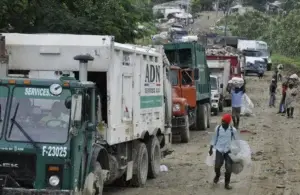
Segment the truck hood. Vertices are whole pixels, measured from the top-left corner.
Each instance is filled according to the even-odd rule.
[[[264,62],[266,61],[261,57],[252,57],[246,56],[245,59],[246,59],[246,63],[250,62],[251,63],[255,63],[255,61],[259,61]]]

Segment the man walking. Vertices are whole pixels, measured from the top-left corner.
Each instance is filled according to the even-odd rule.
[[[215,177],[213,181],[216,185],[218,183],[220,178],[221,172],[221,168],[223,165],[225,160],[225,189],[230,190],[233,188],[229,185],[232,172],[232,160],[229,155],[231,142],[233,139],[237,139],[239,138],[236,129],[230,125],[232,118],[230,114],[224,114],[222,118],[222,123],[215,128],[215,132],[214,136],[213,136],[210,144],[209,155],[213,155],[213,148],[217,149],[216,150],[215,169]]]
[[[243,100],[243,96],[245,92],[245,84],[243,84],[243,86],[239,88],[237,87],[233,87],[235,88],[231,89],[232,107],[232,115],[233,123],[235,128],[239,129],[240,117],[241,109]]]
[[[276,95],[275,97],[276,92],[277,84],[275,79],[273,78],[269,88],[269,92],[270,98],[269,103],[269,107],[275,107],[275,105]]]

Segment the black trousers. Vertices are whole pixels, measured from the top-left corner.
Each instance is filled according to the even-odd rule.
[[[232,166],[233,162],[230,157],[229,155],[229,151],[228,153],[222,153],[218,151],[216,151],[215,169],[216,177],[217,178],[219,178],[221,174],[221,168],[225,161],[225,184],[229,184],[230,183],[230,179],[232,172]]]

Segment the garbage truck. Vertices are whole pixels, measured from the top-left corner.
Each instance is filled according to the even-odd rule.
[[[179,120],[181,121],[181,125],[185,125],[185,123],[189,122],[188,126],[196,130],[205,130],[210,127],[211,106],[210,85],[209,69],[206,61],[205,52],[205,48],[197,42],[178,42],[174,43],[169,43],[164,45],[164,50],[167,57],[171,65],[175,66],[180,68],[182,73],[187,73],[186,78],[184,82],[188,81],[188,85],[180,87],[181,92],[179,93],[181,98],[185,98],[189,103],[185,107],[184,101],[173,104],[173,109],[177,110],[180,109],[181,113],[188,113],[189,120],[182,119],[182,115],[179,117],[176,115],[173,116],[172,123],[172,127],[176,126]]]
[[[76,35],[66,34],[5,34],[1,36],[1,50],[0,101],[0,125],[2,132],[0,142],[0,175],[3,194],[48,194],[81,195],[102,194],[103,185],[112,183],[119,180],[136,187],[140,187],[145,185],[147,178],[157,178],[160,171],[160,161],[163,155],[170,151],[171,141],[172,94],[170,83],[166,75],[168,67],[164,61],[163,50],[146,47],[116,43],[113,36]],[[24,75],[17,77],[11,77],[12,74]],[[59,72],[64,73],[59,78]],[[56,75],[50,78],[51,74]]]
[[[198,80],[199,74],[194,72],[196,71],[189,68],[185,69],[181,69],[180,67],[172,65],[170,69],[169,77],[172,85],[173,93],[172,92],[173,109],[172,132],[172,136],[176,135],[180,135],[181,142],[188,143],[190,139],[190,124],[195,124],[196,119],[196,115],[193,113],[196,108],[196,93],[195,80]]]
[[[210,70],[210,74],[211,92],[212,106],[211,110],[214,115],[218,115],[219,112],[223,112],[223,107],[226,101],[231,100],[231,98],[228,94],[226,90],[228,82],[230,78],[230,72],[231,66],[229,58],[228,60],[207,60],[208,66]]]

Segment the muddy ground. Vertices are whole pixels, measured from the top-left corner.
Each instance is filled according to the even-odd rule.
[[[187,144],[183,144],[177,143],[173,144],[174,152],[161,162],[169,168],[168,172],[162,172],[160,177],[154,180],[149,180],[144,188],[110,188],[105,190],[105,195],[192,195],[276,195],[293,195],[300,194],[300,137],[299,108],[296,108],[294,119],[286,119],[286,117],[276,114],[278,108],[268,108],[268,88],[271,76],[269,72],[262,81],[255,77],[247,77],[247,93],[253,102],[255,106],[254,112],[256,116],[252,117],[242,117],[240,130],[249,130],[250,132],[241,134],[242,137],[249,142],[253,153],[253,158],[252,166],[246,169],[239,175],[233,175],[232,180],[233,191],[226,191],[223,186],[223,182],[213,187],[212,180],[214,176],[213,169],[207,166],[205,162],[208,150],[208,146],[212,129],[206,132],[196,131],[191,132],[191,142]],[[212,126],[215,126],[220,120],[220,116],[212,118]],[[278,89],[277,98],[279,102],[280,93]],[[230,111],[228,108],[224,111]]]

